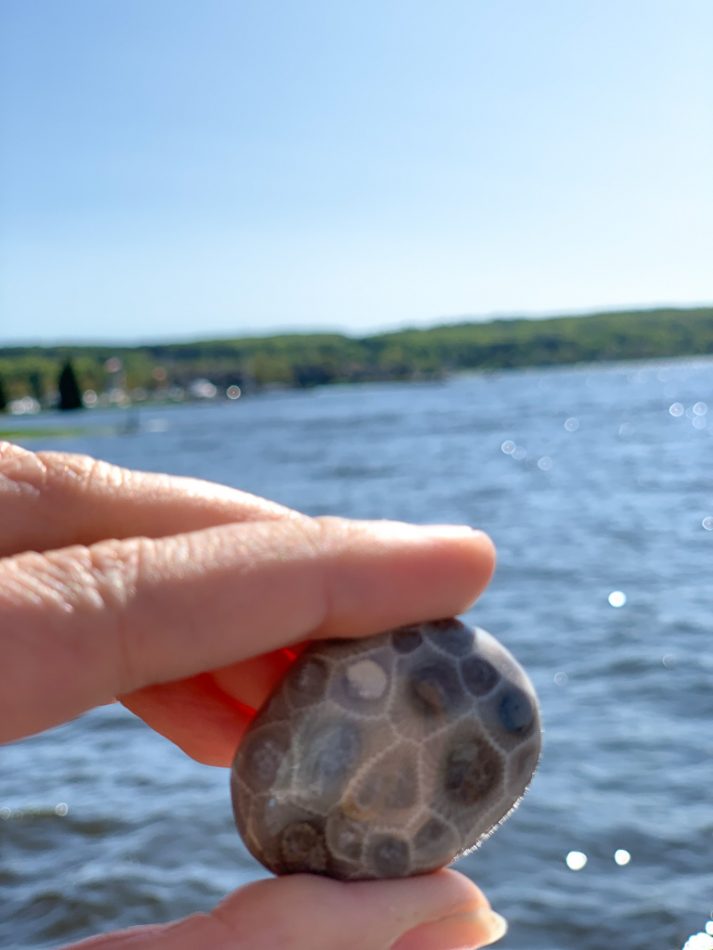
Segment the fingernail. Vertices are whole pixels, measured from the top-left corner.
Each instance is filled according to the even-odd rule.
[[[463,524],[436,524],[428,525],[419,525],[419,530],[425,533],[430,533],[437,536],[454,537],[471,536],[478,533],[483,533],[477,531],[469,525]]]
[[[488,924],[490,929],[489,936],[489,943],[482,945],[487,946],[501,939],[508,932],[508,924],[506,919],[501,915],[494,911],[489,911]]]
[[[430,537],[435,538],[462,537],[471,536],[478,533],[468,525],[436,524],[418,525],[404,522],[392,521],[373,521],[370,526],[375,533],[387,539],[401,539],[426,538]]]
[[[500,915],[486,907],[477,911],[459,914],[422,924],[406,933],[392,946],[390,950],[473,950],[491,945],[504,936],[508,928],[506,920]]]

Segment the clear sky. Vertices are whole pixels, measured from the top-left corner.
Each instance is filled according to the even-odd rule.
[[[95,339],[132,341],[326,327],[354,332],[496,314],[526,314],[713,300],[713,2],[706,0],[195,0],[1,0],[0,16],[0,342]]]

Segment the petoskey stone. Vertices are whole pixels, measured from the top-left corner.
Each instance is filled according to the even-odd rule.
[[[491,634],[451,618],[406,626],[363,639],[315,641],[301,654],[249,727],[236,754],[231,775],[231,790],[236,823],[249,851],[274,874],[310,872],[347,880],[401,877],[433,871],[478,846],[508,816],[525,792],[538,762],[541,745],[540,719],[536,696],[529,678],[511,655]]]

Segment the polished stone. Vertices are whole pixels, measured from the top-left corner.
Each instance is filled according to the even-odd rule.
[[[512,810],[528,786],[539,757],[541,741],[538,703],[530,680],[506,649],[487,632],[451,619],[412,625],[363,639],[316,641],[302,654],[254,720],[237,751],[232,771],[231,786],[236,825],[251,853],[273,873],[311,872],[348,880],[399,877],[435,870],[477,846]]]

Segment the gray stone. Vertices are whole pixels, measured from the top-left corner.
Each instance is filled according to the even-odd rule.
[[[253,721],[236,754],[230,779],[236,824],[251,853],[274,874],[312,872],[347,880],[399,877],[436,870],[477,846],[512,810],[526,790],[538,761],[541,744],[539,708],[531,682],[507,650],[489,634],[452,619],[427,622],[353,641],[316,641],[305,650]]]

